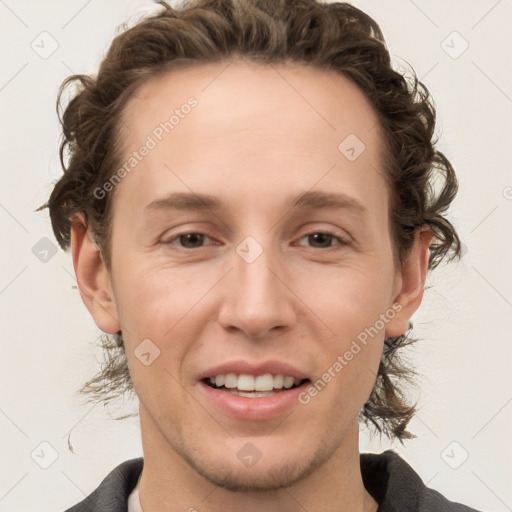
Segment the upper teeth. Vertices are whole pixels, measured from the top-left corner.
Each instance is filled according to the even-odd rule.
[[[291,388],[294,384],[297,385],[302,381],[289,376],[285,376],[281,374],[274,375],[270,374],[265,374],[256,376],[245,374],[238,375],[231,373],[228,374],[218,375],[214,377],[210,377],[210,382],[218,387],[223,386],[227,388],[237,388],[244,391],[270,391],[273,389]]]

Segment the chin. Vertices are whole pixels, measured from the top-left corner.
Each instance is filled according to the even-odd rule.
[[[267,492],[287,488],[306,478],[328,460],[329,454],[317,452],[313,452],[309,454],[293,452],[286,454],[274,452],[271,456],[262,455],[256,462],[244,464],[241,460],[245,452],[238,456],[229,456],[229,450],[222,453],[211,452],[205,456],[205,451],[189,453],[185,450],[180,454],[195,471],[212,484],[232,492]],[[251,448],[247,448],[247,453],[251,453]]]
[[[297,465],[281,464],[268,468],[268,466],[258,468],[242,468],[232,467],[229,469],[224,466],[218,471],[210,471],[202,465],[199,464],[195,466],[195,470],[211,483],[228,491],[244,493],[253,492],[267,492],[290,487],[310,474],[314,470],[307,467],[298,467]]]

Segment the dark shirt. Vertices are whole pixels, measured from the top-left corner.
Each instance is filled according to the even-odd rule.
[[[476,510],[460,504],[449,501],[438,492],[426,487],[417,473],[400,457],[392,451],[388,450],[381,454],[375,454],[365,453],[360,455],[361,469],[364,485],[368,491],[379,504],[378,512],[477,512]],[[65,512],[127,512],[128,497],[136,485],[143,467],[143,457],[123,462],[108,474],[96,490],[81,502],[70,508]]]

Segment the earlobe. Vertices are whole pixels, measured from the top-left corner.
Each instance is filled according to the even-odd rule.
[[[71,221],[71,245],[74,268],[80,294],[83,301],[93,318],[96,324],[104,333],[115,333],[121,330],[119,322],[109,274],[100,251],[89,235],[84,215],[80,213],[74,216]]]
[[[399,278],[401,284],[400,289],[393,302],[401,305],[399,311],[395,316],[387,325],[385,332],[386,337],[396,337],[405,334],[409,326],[409,320],[420,305],[423,297],[424,288],[428,267],[430,253],[429,248],[433,237],[433,233],[428,226],[424,226],[416,232],[414,243],[403,263]]]

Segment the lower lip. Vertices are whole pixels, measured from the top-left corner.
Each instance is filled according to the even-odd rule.
[[[199,385],[210,401],[225,414],[238,419],[251,420],[264,420],[273,418],[282,414],[289,410],[295,405],[299,405],[298,399],[298,395],[305,390],[309,384],[308,380],[298,387],[287,390],[278,392],[271,396],[254,398],[240,396],[232,394],[227,391],[213,388],[200,380]]]

